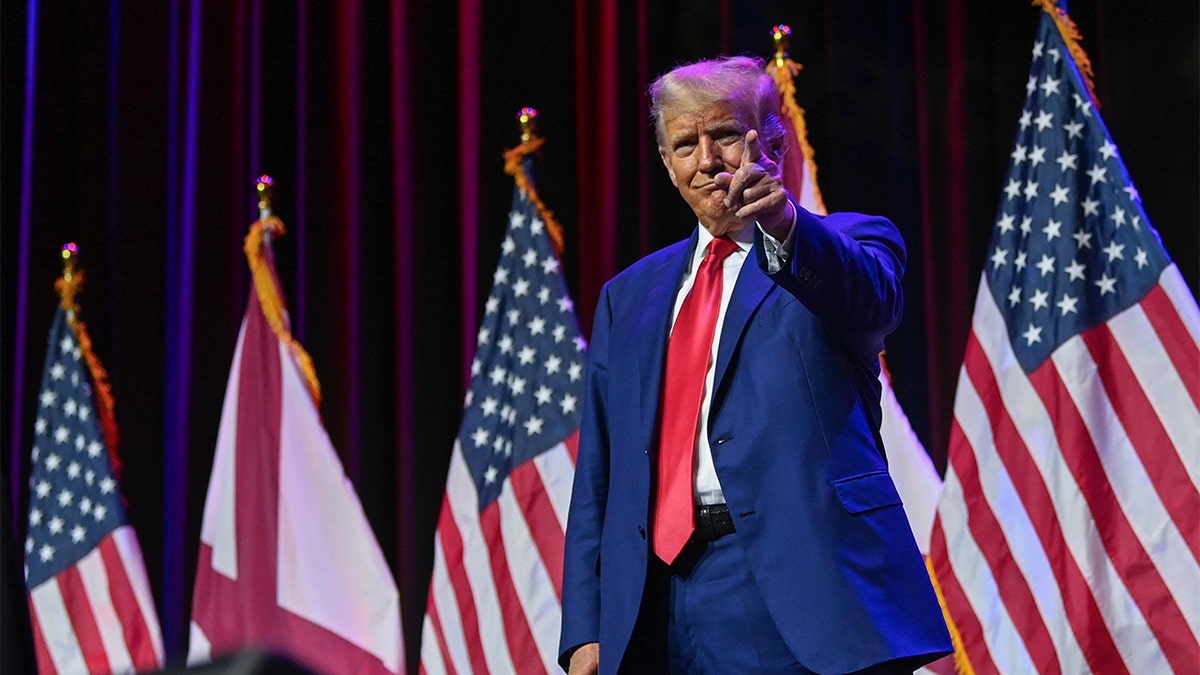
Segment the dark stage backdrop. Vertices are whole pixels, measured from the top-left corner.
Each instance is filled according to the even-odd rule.
[[[887,345],[898,396],[939,467],[943,465],[956,377],[1022,100],[1039,10],[1024,2],[641,0],[389,2],[292,0],[27,2],[5,1],[2,29],[2,342],[3,508],[15,508],[15,542],[23,541],[29,444],[62,243],[77,241],[88,281],[79,303],[115,390],[129,512],[141,538],[171,658],[183,656],[201,515],[228,369],[250,286],[240,243],[255,215],[254,178],[265,171],[276,178],[275,209],[291,229],[275,248],[297,335],[312,355],[324,390],[323,417],[401,587],[409,657],[415,664],[437,517],[477,323],[497,258],[512,188],[500,154],[518,141],[514,115],[522,105],[538,107],[546,144],[537,169],[541,196],[566,227],[565,269],[586,331],[601,283],[646,252],[685,236],[695,222],[666,179],[651,139],[644,94],[649,79],[676,63],[725,52],[770,55],[769,27],[782,21],[794,27],[792,56],[805,65],[797,83],[829,208],[883,214],[896,221],[909,243],[908,314]],[[1094,66],[1101,110],[1155,224],[1195,293],[1198,283],[1198,21],[1195,1],[1074,0],[1070,6]]]

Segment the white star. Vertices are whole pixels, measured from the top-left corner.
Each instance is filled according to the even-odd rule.
[[[1076,107],[1087,117],[1091,117],[1091,110],[1092,104],[1090,100],[1085,101],[1082,97],[1074,93],[1073,97]]]
[[[78,409],[78,415],[81,421],[85,421],[89,419],[90,415],[90,407],[86,405],[80,405]]]
[[[477,355],[472,361],[470,369],[471,376],[474,377],[478,375],[482,372],[482,363]]]
[[[45,464],[46,468],[51,472],[57,470],[61,464],[61,460],[60,456],[52,452],[47,458]]]
[[[49,482],[45,480],[41,480],[35,487],[35,491],[39,499],[42,499],[49,495],[52,488]]]
[[[465,396],[464,408],[470,408],[473,403],[475,393],[473,389],[468,389]]]
[[[550,403],[552,399],[553,390],[543,384],[535,393],[535,395],[538,405],[544,405]]]
[[[1092,233],[1080,230],[1072,234],[1072,237],[1077,241],[1077,249],[1081,250],[1084,248],[1091,248]]]
[[[1053,273],[1054,269],[1054,265],[1056,258],[1052,257],[1047,254],[1043,254],[1042,258],[1036,265],[1044,278],[1047,274]]]
[[[1026,160],[1027,155],[1027,151],[1026,147],[1018,143],[1010,155],[1015,164],[1019,165],[1021,163]]]
[[[55,548],[47,543],[42,546],[39,551],[39,557],[42,562],[48,562],[54,558]]]
[[[29,522],[31,526],[37,526],[41,524],[42,520],[42,513],[40,509],[35,508],[30,511],[29,518]]]
[[[35,432],[37,435],[41,435],[45,433],[48,426],[48,422],[44,419],[46,418],[38,417],[35,423]]]
[[[73,529],[72,527],[71,535],[72,541],[76,543],[82,542],[85,537],[87,531],[82,526],[77,524]]]
[[[56,516],[48,522],[48,528],[51,534],[58,534],[62,532],[65,523],[60,517]]]
[[[573,340],[577,352],[581,352],[585,351],[587,347],[587,343],[585,339],[581,336],[576,336]]]
[[[1034,293],[1029,302],[1033,305],[1035,311],[1039,309],[1048,308],[1048,299],[1049,295],[1045,290],[1037,289]]]
[[[490,484],[494,483],[498,474],[498,470],[493,466],[489,465],[488,469],[485,471],[484,476],[486,484]]]
[[[563,296],[557,300],[560,312],[564,313],[569,312],[573,310],[573,303],[568,296]]]
[[[1135,213],[1133,217],[1132,224],[1135,229],[1136,230],[1140,231],[1141,227],[1141,220],[1139,215]]]
[[[499,308],[499,298],[495,296],[490,296],[485,304],[485,313],[490,315],[496,313]]]
[[[568,373],[569,379],[573,382],[579,380],[582,376],[582,365],[574,361],[568,368]]]
[[[1119,243],[1115,240],[1111,240],[1108,245],[1102,250],[1108,257],[1110,263],[1117,259],[1124,259],[1123,252],[1125,245]]]
[[[98,441],[92,441],[87,447],[87,453],[90,457],[95,458],[99,456],[103,448],[102,444]]]
[[[1133,201],[1140,201],[1140,194],[1136,188],[1136,187],[1131,184],[1124,187],[1123,190],[1128,194],[1129,198]]]
[[[471,436],[471,439],[475,446],[477,448],[485,446],[489,441],[490,435],[488,431],[482,427],[478,427]]]
[[[524,226],[525,218],[525,213],[515,210],[510,213],[510,226],[515,229],[519,229]]]
[[[1020,182],[1015,179],[1010,179],[1004,190],[1008,199],[1013,199],[1020,195]]]
[[[40,394],[40,403],[43,408],[52,407],[55,403],[57,399],[57,395],[51,390],[47,389]]]
[[[1047,97],[1055,93],[1059,93],[1059,85],[1061,81],[1048,76],[1040,87],[1044,92],[1044,96]]]
[[[1014,307],[1020,302],[1021,290],[1020,288],[1014,286],[1007,297],[1010,303],[1010,307]]]
[[[1115,286],[1117,279],[1108,277],[1107,273],[1105,271],[1100,279],[1093,283],[1100,288],[1101,296],[1103,296],[1109,293],[1115,293]]]
[[[1008,249],[1003,249],[997,246],[994,252],[990,257],[994,268],[998,268],[1007,263]]]
[[[1038,115],[1034,122],[1038,128],[1038,131],[1042,131],[1053,126],[1053,114],[1043,109]]]
[[[1031,74],[1027,81],[1026,87],[1027,95],[1032,94],[1037,88],[1036,77]]]
[[[1050,219],[1046,227],[1042,230],[1047,236],[1047,240],[1051,241],[1056,237],[1061,236],[1061,232],[1062,222]]]
[[[505,381],[507,374],[506,370],[497,364],[489,374],[493,386],[497,386]]]
[[[559,372],[561,364],[561,357],[552,354],[545,362],[544,364],[547,374],[553,374]]]
[[[1058,63],[1061,58],[1060,51],[1056,48],[1052,48],[1046,51],[1050,54],[1054,62]]]
[[[503,354],[511,354],[513,349],[513,341],[512,336],[506,335],[498,341],[497,345]]]
[[[86,515],[91,511],[92,507],[92,502],[89,498],[85,497],[80,501],[80,509],[81,513]]]
[[[1105,177],[1107,169],[1095,163],[1090,170],[1086,172],[1091,179],[1091,185],[1094,186],[1098,182],[1103,183],[1107,182]]]
[[[70,417],[75,416],[77,412],[77,403],[73,399],[69,399],[64,403],[63,408],[64,414]]]
[[[514,241],[510,236],[506,236],[505,240],[502,243],[502,251],[505,256],[512,253],[515,251],[516,245]]]
[[[1102,146],[1098,150],[1105,159],[1112,159],[1117,153],[1117,148],[1110,140],[1106,138]]]
[[[527,295],[529,290],[529,282],[523,278],[519,278],[513,285],[513,292],[516,297],[521,297]]]
[[[1019,119],[1019,125],[1022,131],[1029,127],[1031,123],[1032,113],[1027,109],[1022,111],[1022,113]]]
[[[577,398],[567,393],[561,400],[560,405],[563,414],[567,414],[575,411],[575,409]]]
[[[527,365],[534,362],[536,355],[536,350],[526,344],[518,353],[519,362],[523,365]]]
[[[73,501],[74,497],[73,493],[65,488],[60,491],[57,501],[61,507],[69,506]]]
[[[1027,264],[1027,251],[1021,250],[1017,255],[1014,260],[1014,266],[1017,271],[1023,271],[1023,270]]]
[[[511,327],[516,325],[520,320],[521,315],[520,310],[516,308],[511,308],[513,309],[508,310],[506,314],[509,326]]]
[[[481,409],[485,416],[491,416],[496,414],[498,405],[498,401],[494,397],[488,396],[481,404]]]
[[[1069,187],[1060,185],[1056,185],[1055,189],[1051,193],[1053,204],[1056,206],[1060,204],[1069,202]]]
[[[1069,313],[1077,313],[1076,306],[1078,298],[1065,294],[1064,294],[1061,300],[1055,304],[1061,309],[1062,316],[1066,316]]]
[[[34,543],[32,537],[27,537],[25,543],[25,551],[27,555],[33,552],[34,547]]]
[[[81,472],[81,466],[78,462],[72,461],[68,466],[67,470],[67,474],[70,479],[77,479]]]
[[[1027,340],[1027,346],[1031,346],[1034,342],[1041,342],[1040,334],[1042,329],[1040,327],[1036,327],[1030,322],[1029,328],[1021,335]]]
[[[490,341],[490,336],[491,330],[485,327],[481,327],[478,333],[477,344],[482,346],[488,344]]]
[[[1135,255],[1135,260],[1137,264],[1139,269],[1141,269],[1148,264],[1148,257],[1147,252],[1143,249],[1139,247]]]
[[[53,380],[62,380],[65,375],[65,367],[60,363],[56,362],[49,371]]]
[[[502,266],[497,268],[493,277],[493,281],[495,285],[506,284],[508,281],[508,269]]]
[[[1021,224],[1019,228],[1024,235],[1029,235],[1032,230],[1032,216],[1023,216]]]
[[[77,451],[83,451],[86,446],[87,440],[83,434],[78,434],[75,441],[75,446]]]
[[[563,324],[556,324],[555,328],[553,329],[552,334],[556,343],[560,343],[565,338],[565,334],[566,328]]]
[[[530,331],[530,335],[540,335],[545,333],[545,319],[539,316],[528,323],[527,327]]]
[[[1100,204],[1099,200],[1094,200],[1087,196],[1081,203],[1085,216],[1090,215],[1099,215],[1099,211],[1098,208]]]
[[[1039,164],[1045,161],[1045,157],[1046,148],[1041,146],[1034,146],[1028,156],[1028,158],[1031,164],[1031,167],[1035,167]]]
[[[1002,234],[1010,232],[1014,229],[1014,216],[1010,214],[1006,213],[997,221],[996,225]]]
[[[1073,122],[1064,123],[1063,127],[1068,133],[1068,139],[1073,138],[1082,138],[1082,130],[1084,126],[1083,124],[1072,121]]]
[[[1040,41],[1035,41],[1032,54],[1035,59],[1042,56],[1045,42]]]
[[[492,443],[494,451],[497,454],[502,452],[505,444],[505,440],[503,436],[497,435]]]
[[[539,300],[540,304],[544,305],[549,301],[551,293],[550,289],[546,286],[542,285],[537,295]]]
[[[541,233],[544,227],[544,222],[539,218],[535,216],[531,223],[530,230],[532,234],[536,235]]]
[[[72,352],[74,348],[74,342],[69,338],[71,337],[64,336],[59,345],[61,353],[65,353]]]
[[[95,472],[90,469],[85,472],[85,481],[89,486],[93,484],[95,476]]]
[[[522,257],[522,259],[526,268],[531,267],[537,263],[537,251],[531,248],[530,247]]]
[[[1085,279],[1085,274],[1086,266],[1074,260],[1065,269],[1069,276],[1068,281]]]
[[[104,520],[106,516],[107,512],[106,507],[102,504],[95,506],[92,514],[96,522],[100,522]]]
[[[548,275],[555,273],[559,270],[559,263],[558,259],[552,256],[547,256],[542,262],[543,272]]]
[[[1035,199],[1038,195],[1038,188],[1039,184],[1035,181],[1030,180],[1026,182],[1023,192],[1026,200],[1030,200]]]
[[[536,416],[532,416],[522,425],[525,427],[527,435],[531,436],[540,434],[544,423],[542,419]]]
[[[1065,172],[1069,169],[1077,169],[1077,164],[1078,154],[1069,153],[1065,148],[1060,155],[1055,161],[1060,165],[1060,171]]]
[[[519,396],[525,393],[526,381],[524,378],[516,377],[512,377],[509,387],[514,396]]]
[[[1110,216],[1111,220],[1113,220],[1117,229],[1126,222],[1126,211],[1119,206],[1114,206],[1113,212]]]

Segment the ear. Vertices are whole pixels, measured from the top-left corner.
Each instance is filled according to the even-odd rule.
[[[660,156],[667,171],[673,185],[678,188],[678,184],[676,178],[676,174],[672,165],[668,151],[660,145],[658,148]]]

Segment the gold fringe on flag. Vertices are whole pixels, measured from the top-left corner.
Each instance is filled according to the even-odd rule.
[[[282,220],[273,215],[266,215],[253,223],[244,241],[244,248],[258,298],[264,314],[277,338],[289,347],[305,378],[308,389],[315,406],[319,409],[321,398],[320,385],[310,356],[291,334],[288,325],[281,293],[268,258],[269,246],[263,235],[280,236],[286,233]],[[261,182],[258,189],[264,193]]]
[[[975,672],[966,653],[963,643],[961,634],[952,618],[947,605],[930,556],[924,556],[925,563],[934,589],[951,637],[954,648],[954,659],[957,672],[961,675],[975,675]]]
[[[1031,4],[1040,7],[1054,19],[1055,23],[1068,47],[1072,57],[1083,76],[1092,102],[1097,110],[1101,107],[1094,91],[1093,72],[1089,57],[1079,43],[1083,38],[1076,25],[1069,16],[1066,10],[1058,6],[1057,0],[1032,0]]]
[[[553,214],[542,201],[523,167],[523,160],[527,155],[540,149],[544,140],[536,135],[534,128],[537,112],[531,108],[522,108],[517,117],[522,127],[522,144],[504,152],[505,172],[513,177],[521,190],[535,206],[546,227],[557,254],[562,257],[564,242],[562,227],[556,220]]]
[[[115,406],[108,375],[102,363],[92,350],[92,342],[86,328],[86,324],[78,319],[80,308],[75,302],[75,296],[83,287],[84,271],[75,269],[75,257],[78,251],[74,243],[63,245],[62,253],[64,264],[63,276],[56,280],[55,287],[60,296],[60,307],[67,312],[67,323],[76,334],[81,353],[91,376],[94,400],[98,408],[97,415],[105,440],[114,474],[119,480],[121,465],[118,454],[119,432],[114,411]]]
[[[814,201],[822,213],[827,211],[817,180],[817,167],[814,150],[808,140],[804,109],[797,104],[794,77],[799,74],[803,66],[789,58],[787,51],[787,38],[792,33],[789,27],[781,24],[773,27],[772,34],[776,47],[775,57],[766,64],[767,73],[772,76],[781,95],[783,112],[792,123],[804,157],[804,162],[807,179],[812,185]],[[799,194],[793,198],[799,199]]]

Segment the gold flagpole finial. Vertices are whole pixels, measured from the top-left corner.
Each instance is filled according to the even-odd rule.
[[[258,196],[259,220],[263,223],[262,233],[264,242],[270,244],[271,237],[285,234],[282,222],[273,216],[271,200],[274,183],[273,178],[263,173],[258,179],[256,186]]]
[[[75,310],[74,297],[80,288],[84,276],[82,270],[76,270],[78,249],[75,243],[70,242],[62,246],[61,255],[63,262],[63,269],[62,276],[55,285],[59,293],[61,301],[61,308],[68,310]]]
[[[792,32],[789,26],[785,24],[780,24],[772,27],[771,32],[772,37],[775,47],[775,60],[777,68],[783,68],[785,63],[789,56],[788,51],[790,47],[790,36]]]
[[[524,144],[538,138],[536,124],[538,114],[537,110],[531,107],[523,107],[518,112],[516,118],[520,124],[521,134],[521,143]]]

